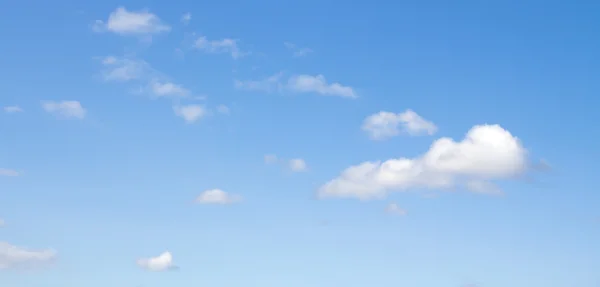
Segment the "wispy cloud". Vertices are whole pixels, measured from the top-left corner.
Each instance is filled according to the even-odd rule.
[[[400,113],[395,113],[383,111],[369,116],[365,119],[361,128],[368,134],[371,139],[376,140],[382,140],[397,136],[404,132],[409,135],[415,136],[420,135],[432,135],[437,131],[437,127],[433,122],[426,120],[410,109],[404,112]]]
[[[293,92],[302,93],[315,93],[323,95],[337,96],[349,98],[355,98],[357,97],[356,93],[352,87],[346,86],[339,83],[328,83],[323,75],[318,75],[314,76],[310,75],[298,75],[296,76],[292,76],[288,81],[287,88]]]
[[[62,117],[66,118],[83,119],[85,118],[87,111],[83,107],[80,102],[76,101],[62,101],[58,102],[52,101],[42,101],[42,107],[46,112]]]
[[[195,122],[201,118],[207,115],[207,111],[204,106],[200,105],[183,105],[179,106],[174,106],[173,109],[176,115],[184,119],[186,123],[190,123],[190,124]]]
[[[278,157],[276,155],[272,154],[268,154],[264,156],[264,162],[267,164],[274,164],[278,162]]]
[[[174,82],[166,75],[156,70],[146,61],[129,56],[123,57],[108,56],[101,58],[97,58],[102,67],[101,71],[102,79],[108,82],[129,83],[135,84],[135,91],[131,93],[146,95],[152,98],[167,98],[172,100],[172,108],[175,115],[182,118],[187,123],[194,123],[211,114],[212,107],[209,109],[203,105],[193,104],[181,104],[181,100],[194,100],[205,99],[204,95],[195,95],[192,91],[181,85]],[[217,113],[224,114],[229,114],[229,108],[224,105],[218,105],[214,109]]]
[[[282,85],[281,81],[283,74],[281,72],[276,74],[260,80],[245,80],[247,81],[234,80],[234,84],[235,88],[242,90],[253,91],[272,92],[281,90],[283,87],[283,83]]]
[[[7,242],[0,242],[0,270],[5,269],[28,268],[37,267],[53,262],[57,257],[57,252],[51,249],[35,250],[25,248],[13,245]]]
[[[357,98],[358,96],[354,88],[337,83],[328,83],[323,75],[294,75],[288,78],[287,81],[283,81],[283,74],[281,72],[261,80],[247,80],[243,81],[239,80],[234,80],[234,86],[238,89],[242,90],[270,92],[279,91],[279,92],[286,91],[294,93],[313,93],[326,96],[335,96],[347,98]]]
[[[305,160],[301,158],[295,158],[287,160],[282,158],[280,158],[274,154],[268,154],[264,156],[264,161],[265,163],[270,165],[275,164],[279,164],[293,172],[304,172],[308,171],[308,166]]]
[[[148,93],[153,96],[158,97],[187,97],[191,95],[190,91],[182,86],[169,80],[167,76],[153,68],[150,64],[143,60],[132,57],[122,57],[108,56],[100,59],[103,68],[101,72],[102,78],[106,81],[122,83],[136,81],[141,84],[140,93]]]
[[[238,40],[236,39],[226,38],[218,40],[208,40],[206,36],[202,36],[197,38],[194,44],[194,48],[203,51],[207,53],[216,53],[214,54],[222,53],[226,53],[230,54],[233,59],[237,59],[247,54],[247,52],[242,52],[238,46]]]
[[[3,107],[3,110],[7,113],[16,113],[23,112],[23,109],[18,106],[14,105],[16,106],[9,106]]]
[[[192,17],[191,13],[188,12],[188,13],[183,14],[181,17],[181,22],[186,25],[191,21]]]
[[[218,113],[226,115],[229,115],[230,114],[230,110],[229,107],[228,107],[224,105],[218,105],[216,109]]]
[[[226,192],[220,189],[210,189],[212,190],[207,190],[203,192],[196,198],[196,202],[200,204],[219,204],[223,205],[226,204],[230,204],[238,202],[242,200],[242,197],[238,195],[233,195]]]
[[[407,211],[404,209],[400,207],[395,203],[390,203],[386,208],[386,212],[389,214],[402,216],[407,215]]]
[[[179,85],[170,82],[166,82],[154,81],[150,84],[153,94],[154,94],[158,96],[172,96],[183,97],[188,96],[190,92],[186,89]]]
[[[109,81],[125,82],[133,80],[140,80],[152,76],[155,72],[148,63],[142,60],[131,58],[119,58],[112,56],[109,56],[102,58],[101,62],[104,67],[102,73],[104,80]]]
[[[12,177],[16,177],[21,175],[21,173],[15,170],[4,168],[0,168],[0,176]]]
[[[292,51],[294,57],[302,57],[307,55],[308,54],[313,52],[313,50],[309,48],[303,48],[299,47],[293,43],[289,42],[284,42],[284,46],[289,50]]]
[[[289,169],[295,172],[303,172],[308,170],[308,167],[306,163],[303,159],[298,158],[294,159],[289,160]]]

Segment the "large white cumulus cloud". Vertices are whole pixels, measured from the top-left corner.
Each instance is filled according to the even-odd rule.
[[[382,198],[389,192],[407,190],[413,188],[447,188],[461,185],[475,192],[499,192],[491,181],[511,178],[524,172],[527,167],[527,152],[519,140],[509,132],[498,125],[479,125],[472,128],[461,142],[457,142],[449,138],[440,138],[433,143],[427,152],[417,158],[404,158],[390,159],[383,162],[366,162],[347,168],[336,178],[328,182],[319,188],[318,193],[320,197],[352,197],[361,199]]]

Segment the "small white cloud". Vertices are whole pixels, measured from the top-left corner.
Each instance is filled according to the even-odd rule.
[[[188,12],[188,13],[183,14],[181,17],[181,22],[186,25],[191,21],[192,17],[191,13]]]
[[[371,115],[365,119],[362,126],[362,130],[368,133],[369,137],[374,140],[382,140],[399,135],[402,131],[413,136],[425,134],[430,135],[434,134],[437,130],[436,125],[431,122],[424,119],[411,110],[407,110],[404,112],[399,114],[384,111]]]
[[[142,258],[137,260],[137,265],[144,269],[155,272],[167,271],[172,270],[176,270],[177,268],[173,261],[173,257],[170,252],[166,251],[158,256],[149,258]]]
[[[301,57],[313,52],[313,50],[309,48],[302,48],[298,47],[294,44],[289,42],[284,42],[284,46],[291,51],[292,51],[294,57]]]
[[[152,91],[154,95],[161,97],[167,96],[184,97],[189,95],[189,91],[181,86],[170,82],[165,82],[153,81],[150,85]]]
[[[193,123],[207,114],[206,110],[203,106],[199,105],[184,105],[182,106],[174,106],[173,108],[176,115],[183,118],[187,123]]]
[[[401,208],[395,203],[390,203],[386,208],[386,212],[390,214],[403,216],[408,214],[406,210]]]
[[[106,23],[97,19],[93,25],[93,31],[100,32],[108,31],[123,35],[145,35],[156,34],[170,31],[171,28],[155,15],[146,11],[129,11],[123,7],[118,7],[115,11],[110,14]]]
[[[104,80],[108,81],[125,82],[133,80],[139,80],[155,74],[154,71],[146,61],[124,58],[119,58],[112,56],[107,56],[102,59],[102,63],[105,68],[102,72]]]
[[[319,188],[318,193],[320,197],[352,197],[362,199],[380,198],[385,196],[388,192],[408,190],[413,188],[430,189],[443,189],[460,185],[479,192],[489,186],[483,182],[513,178],[527,171],[528,167],[527,152],[518,139],[498,125],[479,125],[472,128],[461,142],[456,142],[450,138],[441,138],[433,142],[428,151],[419,157],[390,159],[383,162],[365,162],[355,166],[348,167],[340,175]]]
[[[278,159],[276,155],[272,154],[269,154],[264,156],[264,160],[266,164],[274,164],[278,162]]]
[[[20,173],[18,171],[10,169],[2,168],[0,168],[0,176],[12,177],[16,177],[20,175]]]
[[[269,165],[274,164],[279,164],[285,168],[290,170],[294,172],[304,172],[308,170],[308,166],[304,160],[300,158],[296,158],[288,160],[283,159],[278,157],[274,154],[268,154],[264,156],[264,162]]]
[[[220,189],[210,189],[212,190],[207,190],[203,192],[196,198],[196,202],[202,204],[229,204],[241,201],[242,200],[241,196],[237,195],[232,195]]]
[[[208,40],[205,36],[201,36],[195,41],[194,46],[195,48],[208,53],[229,53],[233,59],[237,59],[245,55],[246,53],[241,52],[237,44],[238,40],[229,38],[225,38],[220,40]]]
[[[46,112],[61,116],[67,118],[72,118],[81,119],[85,118],[87,112],[78,101],[64,101],[58,102],[50,101],[42,102],[42,107]]]
[[[56,259],[57,255],[56,251],[50,249],[40,250],[33,250],[15,246],[6,242],[0,242],[0,270],[4,269],[25,268],[29,268],[36,267],[47,264]]]
[[[308,167],[306,163],[303,159],[298,158],[294,159],[289,160],[289,169],[295,172],[302,172],[307,171]]]
[[[7,106],[2,109],[7,113],[14,113],[23,112],[23,109],[18,106]]]
[[[151,65],[144,61],[139,59],[123,57],[119,58],[112,56],[108,56],[100,59],[103,66],[102,75],[105,81],[124,82],[136,81],[140,86],[136,93],[149,95],[159,97],[187,97],[192,93],[187,89],[169,80],[168,77],[151,67]]]
[[[288,78],[287,82],[283,84],[282,79],[283,74],[281,72],[261,80],[247,80],[245,81],[235,80],[234,83],[235,88],[242,90],[254,91],[273,92],[277,91],[280,92],[285,90],[296,93],[316,93],[322,95],[336,96],[350,98],[356,98],[357,94],[352,87],[342,85],[338,83],[328,83],[323,75],[312,76],[310,75],[295,75]]]
[[[242,90],[253,91],[272,92],[281,90],[282,86],[280,81],[282,77],[283,73],[281,72],[261,80],[249,80],[245,81],[235,80],[234,83],[235,88]]]
[[[218,107],[217,105],[217,112],[225,115],[229,115],[230,114],[230,110],[227,106],[223,105],[219,105]]]
[[[293,76],[288,80],[287,87],[291,91],[299,93],[315,93],[323,95],[346,97],[347,98],[356,98],[357,95],[353,88],[348,86],[345,86],[339,83],[333,83],[329,84],[323,75],[312,76],[310,75],[296,75],[298,76]]]

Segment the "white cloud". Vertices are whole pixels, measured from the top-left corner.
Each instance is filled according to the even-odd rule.
[[[14,113],[23,112],[23,109],[18,106],[7,106],[2,109],[7,113]]]
[[[324,76],[322,75],[313,76],[309,75],[296,75],[298,76],[293,76],[288,80],[287,87],[290,91],[301,93],[317,93],[323,95],[337,96],[351,98],[356,98],[357,95],[353,88],[348,86],[345,86],[339,83],[334,83],[328,84]]]
[[[376,140],[382,140],[399,135],[403,131],[410,135],[420,135],[424,134],[433,135],[437,130],[436,125],[431,122],[424,119],[412,110],[407,110],[402,113],[395,113],[382,111],[378,113],[369,116],[363,121],[362,130],[366,131],[370,138]]]
[[[15,177],[20,175],[21,174],[17,171],[11,169],[1,168],[0,169],[0,176]]]
[[[149,64],[144,61],[140,60],[125,58],[119,58],[112,56],[107,56],[102,59],[102,63],[105,68],[102,73],[104,80],[109,81],[125,82],[133,80],[138,80],[149,76],[155,73]]]
[[[406,215],[407,215],[407,211],[404,209],[400,207],[395,203],[390,203],[386,208],[386,212],[390,214],[403,216]]]
[[[137,260],[137,265],[147,270],[155,272],[174,270],[178,268],[173,262],[173,257],[170,252],[166,251],[158,256],[149,258],[142,258]]]
[[[206,110],[203,106],[199,105],[184,105],[182,106],[174,106],[173,108],[176,115],[183,118],[187,123],[193,123],[207,114]]]
[[[0,227],[4,227],[5,225],[5,221],[4,220],[0,218]]]
[[[191,91],[182,86],[171,81],[169,77],[156,70],[149,64],[142,60],[126,57],[120,58],[112,56],[108,56],[100,59],[103,67],[102,73],[104,80],[108,81],[127,82],[133,82],[139,85],[133,93],[146,95],[151,97],[160,98],[186,98],[191,96],[195,99],[199,99],[204,97],[194,95]],[[208,115],[208,111],[202,105],[180,105],[176,104],[173,108],[174,114],[182,118],[188,123],[193,123],[205,116]],[[226,108],[225,106],[220,106],[216,110],[224,114]]]
[[[348,86],[344,86],[338,83],[334,83],[328,84],[324,76],[322,75],[313,76],[309,75],[296,75],[289,77],[286,83],[281,82],[283,74],[281,72],[261,80],[249,80],[245,81],[235,80],[233,85],[238,89],[252,91],[261,91],[265,92],[284,91],[284,90],[296,93],[316,93],[322,95],[336,96],[350,98],[356,98],[357,95],[353,88]]]
[[[274,164],[278,162],[278,159],[276,155],[272,154],[269,154],[264,156],[264,160],[266,164]]]
[[[302,172],[307,171],[308,167],[306,163],[303,159],[298,158],[294,159],[289,160],[289,169],[295,172]]]
[[[202,204],[229,204],[237,202],[242,200],[241,196],[237,195],[232,195],[222,190],[218,189],[210,189],[212,190],[207,190],[203,192],[196,198],[196,202]]]
[[[205,36],[201,36],[194,42],[194,47],[205,52],[210,53],[229,53],[233,59],[237,59],[245,55],[239,48],[237,44],[237,39],[226,38],[219,40],[208,40]]]
[[[313,50],[309,48],[302,48],[298,47],[294,44],[289,42],[284,42],[284,46],[290,50],[291,51],[292,51],[294,57],[300,57],[305,56],[310,53],[314,51]]]
[[[191,13],[188,12],[188,13],[183,14],[181,17],[181,22],[185,24],[185,25],[189,24],[190,20],[191,22],[192,17]]]
[[[41,102],[43,109],[47,112],[67,118],[72,118],[81,119],[85,118],[87,112],[78,101],[64,101],[58,102],[50,101]]]
[[[170,31],[171,28],[155,15],[146,11],[129,11],[123,7],[118,7],[115,11],[110,14],[106,23],[100,20],[96,20],[93,26],[94,31],[99,32],[110,31],[122,35],[145,35],[156,34]]]
[[[181,86],[170,82],[165,82],[153,81],[150,85],[152,92],[156,95],[160,97],[165,96],[169,96],[184,97],[188,95],[189,91]]]
[[[227,106],[223,105],[219,105],[218,107],[217,105],[217,112],[225,115],[229,115],[230,114],[230,110]]]
[[[146,62],[142,60],[131,58],[119,58],[112,56],[108,56],[101,59],[101,62],[104,67],[102,73],[104,80],[108,81],[123,82],[138,81],[142,85],[139,89],[139,93],[147,93],[159,97],[187,97],[192,93],[182,86],[172,82],[164,75],[154,69]]]
[[[40,250],[32,250],[12,245],[6,242],[0,242],[0,270],[4,269],[23,268],[30,268],[35,267],[49,263],[56,259],[57,255],[56,251],[50,249]]]
[[[271,92],[277,91],[281,90],[282,86],[281,79],[283,74],[281,72],[261,80],[251,80],[245,81],[235,80],[234,83],[235,88],[242,90],[254,91]]]
[[[274,154],[268,154],[264,156],[264,162],[267,164],[279,164],[288,169],[294,172],[303,172],[308,171],[308,166],[304,159],[298,158],[296,158],[288,160],[281,158],[278,157]]]
[[[484,186],[481,182],[490,183],[495,180],[510,179],[527,171],[528,166],[526,149],[522,145],[519,139],[515,137],[498,125],[480,125],[473,127],[462,141],[456,142],[449,138],[441,138],[433,142],[428,151],[420,157],[391,159],[383,162],[366,162],[347,168],[336,178],[328,182],[319,188],[318,193],[319,197],[350,197],[362,199],[383,198],[388,192],[406,190],[414,188],[437,189],[451,188],[458,185],[477,190]]]

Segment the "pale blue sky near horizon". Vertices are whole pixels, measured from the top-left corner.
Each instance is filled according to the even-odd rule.
[[[18,106],[23,112],[0,112],[0,168],[18,171],[20,176],[0,176],[0,242],[34,250],[53,249],[58,253],[54,262],[26,270],[1,267],[9,258],[0,249],[0,286],[15,287],[196,286],[243,287],[393,287],[483,286],[488,287],[600,287],[600,219],[597,168],[599,139],[600,47],[598,1],[341,1],[337,0],[277,1],[56,1],[4,1],[0,6],[0,47],[1,107]],[[496,123],[521,141],[532,162],[547,161],[552,170],[527,174],[525,178],[499,181],[504,196],[477,194],[463,190],[412,190],[389,193],[384,199],[366,200],[315,197],[317,189],[349,167],[364,162],[423,155],[437,138],[449,137],[459,142],[473,126]],[[146,61],[161,77],[205,98],[172,100],[135,93],[141,82],[113,82],[102,79],[102,59],[108,56]],[[329,82],[352,87],[358,97],[236,89],[234,81],[261,80],[281,72],[285,80],[292,75],[323,75]],[[381,111],[400,113],[410,109],[437,126],[436,134],[419,136],[401,135],[376,142],[360,129],[366,117]],[[171,29],[148,37],[94,31],[94,20],[106,20],[120,6],[131,12],[148,11]],[[206,53],[191,46],[200,35],[212,40],[235,39],[238,49],[249,54],[235,59],[228,53]],[[42,109],[42,101],[79,101],[87,112],[83,119],[58,117]],[[136,259],[156,256],[166,251],[171,252],[178,271],[152,272],[136,266]],[[193,202],[203,191],[217,188],[243,197],[243,201],[225,205],[201,205]],[[202,104],[211,113],[188,124],[174,113],[173,105]],[[307,172],[296,172],[263,162],[268,153],[285,159],[302,158],[308,164]],[[393,201],[408,212],[404,217],[386,213],[386,206]],[[285,42],[313,51],[296,58]],[[229,107],[229,115],[217,113],[219,104]],[[186,12],[192,16],[187,25],[180,20]]]

